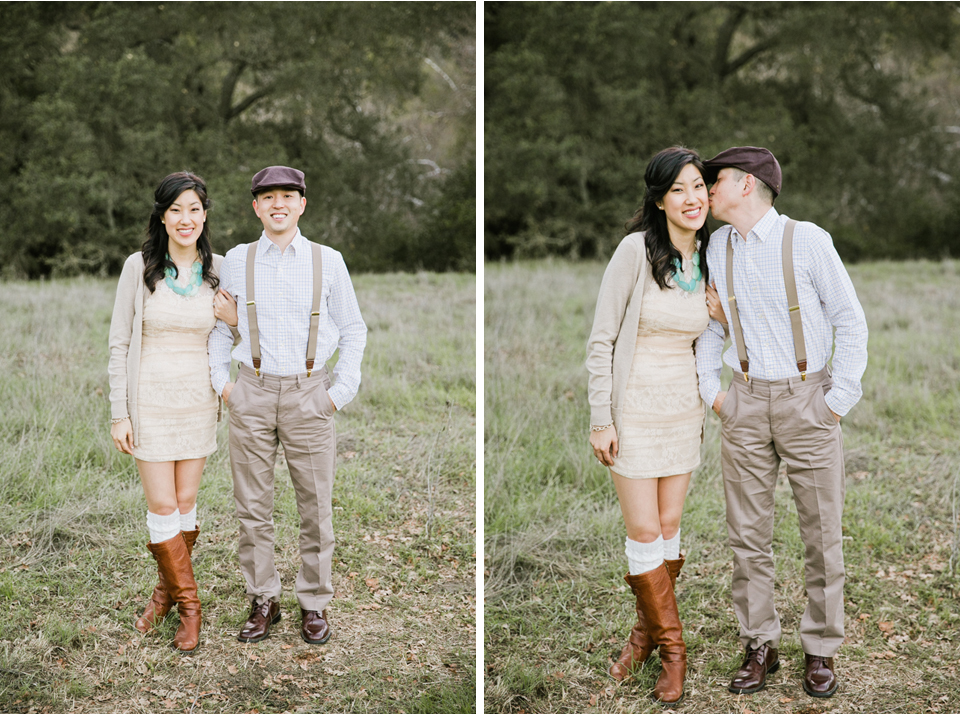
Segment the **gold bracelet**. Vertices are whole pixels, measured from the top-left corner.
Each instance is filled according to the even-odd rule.
[[[126,416],[121,418],[111,419],[111,425],[115,425],[120,423],[131,418],[128,416]]]
[[[591,430],[595,432],[600,432],[605,430],[614,425],[611,423],[604,426],[591,426]]]

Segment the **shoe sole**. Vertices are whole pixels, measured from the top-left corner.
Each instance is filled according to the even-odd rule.
[[[780,667],[779,661],[778,661],[767,670],[763,680],[758,687],[752,688],[738,688],[731,686],[728,687],[728,691],[735,694],[752,694],[760,691],[764,689],[766,685],[766,677],[778,671]]]
[[[804,682],[803,687],[804,691],[810,696],[817,698],[828,698],[833,696],[837,690],[839,686],[839,682],[837,682],[833,688],[829,692],[825,692],[821,693],[812,691],[807,688],[806,682]]]
[[[305,643],[312,645],[321,645],[326,643],[330,638],[332,634],[332,628],[323,639],[319,640],[313,640],[309,639],[305,636],[301,629],[301,637]]]
[[[655,702],[665,708],[674,708],[681,704],[685,697],[685,692],[681,694],[679,699],[673,702],[666,702],[651,696],[651,701]]]
[[[281,616],[278,612],[278,615],[272,620],[265,633],[261,637],[253,638],[245,638],[240,635],[237,636],[238,641],[242,643],[256,643],[262,641],[268,637],[270,631],[270,627],[280,621]]]

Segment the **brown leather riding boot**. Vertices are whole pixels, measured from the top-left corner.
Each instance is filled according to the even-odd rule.
[[[643,665],[656,647],[647,633],[643,613],[636,590],[631,583],[632,576],[628,574],[624,578],[637,597],[636,607],[637,621],[634,625],[628,638],[628,642],[624,645],[618,658],[607,670],[611,677],[618,681],[622,681],[632,674],[635,669]],[[684,563],[685,557],[681,555],[679,559],[664,561],[667,567],[673,587]]]
[[[185,537],[175,537],[160,543],[147,544],[157,561],[161,577],[167,587],[167,591],[177,605],[180,618],[180,625],[174,638],[173,645],[183,653],[192,653],[198,645],[201,622],[201,611],[196,582],[194,578],[190,554],[188,550]]]
[[[158,570],[158,583],[155,587],[152,596],[143,613],[134,623],[134,627],[139,631],[145,634],[162,622],[174,604],[173,600],[168,593],[166,585],[162,575]],[[199,526],[193,531],[180,531],[187,546],[188,552],[192,556],[193,548],[199,534]]]
[[[638,594],[649,637],[659,649],[662,669],[653,693],[654,699],[666,706],[675,706],[682,700],[686,666],[686,649],[682,637],[682,626],[680,622],[673,586],[667,565],[663,564],[654,570],[631,578]]]

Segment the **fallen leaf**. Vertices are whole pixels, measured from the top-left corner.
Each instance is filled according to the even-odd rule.
[[[365,583],[370,590],[375,590],[379,587],[379,582],[378,578],[365,578]]]
[[[779,701],[781,702],[779,703],[788,703],[793,701],[793,699],[789,697],[781,697]]]
[[[228,672],[233,675],[237,674],[238,673],[238,669],[236,666],[232,665],[228,665]]]
[[[892,633],[894,629],[894,626],[893,622],[886,621],[888,622],[879,622],[878,625],[879,629],[885,633]]]

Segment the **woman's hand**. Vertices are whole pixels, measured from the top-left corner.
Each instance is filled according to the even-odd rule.
[[[714,284],[712,283],[706,286],[706,302],[711,319],[715,320],[725,325],[727,324],[726,318],[719,295]]]
[[[600,463],[611,468],[618,453],[618,440],[615,426],[611,425],[601,431],[597,431],[591,430],[589,441],[596,457]]]
[[[228,325],[232,327],[236,327],[238,323],[238,313],[236,300],[228,293],[221,288],[218,291],[214,299],[214,313],[216,318],[223,321]]]
[[[131,419],[127,418],[122,421],[111,425],[111,436],[115,446],[118,451],[132,455],[134,445]]]

